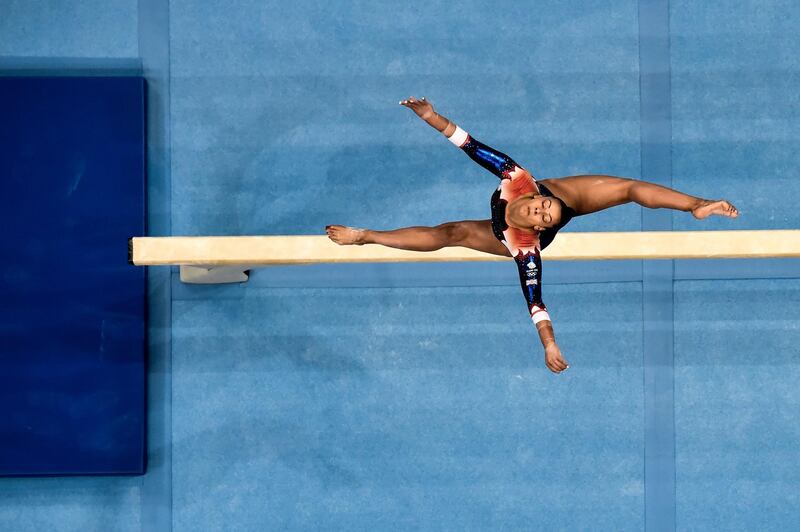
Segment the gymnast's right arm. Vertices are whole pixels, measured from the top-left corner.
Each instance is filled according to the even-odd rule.
[[[541,287],[542,271],[541,259],[538,252],[519,256],[514,259],[518,268],[520,284],[526,300],[531,319],[535,325],[545,352],[545,363],[549,369],[555,373],[559,373],[568,367],[556,342],[551,320],[546,307],[542,300],[542,291]]]
[[[443,134],[454,144],[466,152],[469,157],[501,179],[506,178],[513,179],[521,175],[529,175],[527,171],[520,166],[508,156],[476,140],[459,127],[434,111],[432,105],[423,99],[419,101],[412,97],[407,100],[401,101],[400,104],[409,107],[421,118],[432,127]]]
[[[545,363],[548,368],[556,374],[570,367],[563,358],[560,349],[555,341],[551,320],[543,320],[536,323],[537,330],[545,350]]]

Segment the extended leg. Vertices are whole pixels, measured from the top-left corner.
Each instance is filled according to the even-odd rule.
[[[692,196],[670,188],[648,182],[605,175],[583,175],[544,180],[544,184],[576,210],[579,215],[588,214],[626,203],[633,202],[648,208],[666,208],[690,212],[697,218],[701,219],[714,214],[731,217],[738,217],[738,212],[734,206],[725,200],[708,200]]]
[[[336,225],[327,226],[326,230],[329,237],[335,242],[342,245],[354,244],[358,245],[372,243],[400,249],[416,251],[433,251],[445,247],[460,246],[492,254],[503,256],[510,256],[509,251],[493,236],[490,219],[480,221],[462,221],[445,223],[434,227],[416,226],[387,231],[378,231],[366,229],[356,229],[344,226]]]

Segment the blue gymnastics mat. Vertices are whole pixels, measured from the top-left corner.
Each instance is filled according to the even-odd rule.
[[[0,163],[3,187],[0,203],[3,223],[0,269],[0,406],[0,476],[106,474],[143,474],[146,466],[146,271],[127,264],[127,240],[131,235],[146,234],[145,217],[146,196],[145,81],[139,77],[4,77],[0,79]]]

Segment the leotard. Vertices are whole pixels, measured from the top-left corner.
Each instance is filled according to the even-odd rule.
[[[531,193],[553,195],[544,186],[537,183],[531,174],[506,155],[476,140],[457,126],[455,133],[447,138],[476,162],[500,178],[500,184],[491,198],[492,228],[494,235],[509,251],[517,264],[521,287],[526,300],[531,318],[534,324],[551,319],[542,300],[542,291],[541,287],[542,271],[540,252],[541,241],[539,232],[524,230],[508,226],[505,219],[507,205],[513,200],[524,194]],[[548,235],[547,245],[552,239],[552,235]]]

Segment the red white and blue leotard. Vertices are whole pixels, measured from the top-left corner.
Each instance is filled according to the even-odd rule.
[[[518,267],[520,283],[526,300],[531,318],[534,324],[550,319],[541,296],[541,285],[542,271],[540,253],[540,232],[527,231],[508,226],[505,219],[507,205],[513,200],[524,194],[531,193],[551,195],[543,186],[538,185],[532,175],[506,155],[476,140],[459,127],[448,139],[464,151],[476,162],[500,178],[500,185],[491,197],[492,227],[495,236],[510,252]]]

